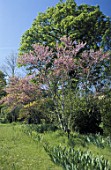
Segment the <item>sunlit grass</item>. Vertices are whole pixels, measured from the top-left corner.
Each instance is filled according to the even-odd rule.
[[[29,136],[24,133],[23,134],[22,127],[19,125],[0,125],[0,170],[41,170],[61,170],[61,168],[55,165],[50,159],[50,158],[45,151],[42,143],[35,141]]]

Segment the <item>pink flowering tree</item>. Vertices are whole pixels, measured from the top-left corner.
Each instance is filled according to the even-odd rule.
[[[21,104],[26,105],[24,104],[30,103],[30,102],[35,100],[36,98],[36,93],[37,91],[38,93],[36,84],[31,83],[30,81],[30,77],[28,76],[24,78],[19,78],[15,77],[11,78],[9,84],[6,88],[7,95],[5,99],[4,97],[4,99],[6,103],[6,104],[15,106]]]
[[[102,79],[104,79],[105,74],[105,68],[106,68],[105,64],[108,60],[109,58],[109,54],[107,53],[103,53],[102,49],[95,52],[94,50],[86,51],[81,52],[84,48],[86,44],[85,43],[81,43],[77,44],[76,42],[72,42],[70,38],[63,37],[62,39],[61,37],[62,44],[60,47],[57,43],[54,51],[48,47],[46,47],[42,45],[34,44],[33,46],[34,50],[19,57],[18,62],[19,66],[25,66],[30,67],[31,71],[31,74],[35,74],[36,78],[37,79],[39,83],[43,84],[48,88],[50,88],[50,84],[51,84],[56,81],[56,84],[58,84],[58,87],[63,85],[63,80],[66,85],[66,81],[70,79],[71,80],[77,85],[83,89],[86,88],[92,88],[93,85],[96,91],[100,90],[98,88],[101,83]]]
[[[46,47],[42,45],[37,44],[33,45],[34,50],[24,55],[19,57],[18,62],[19,66],[26,66],[31,68],[31,74],[35,75],[34,81],[40,88],[42,90],[44,89],[45,93],[46,93],[51,96],[51,97],[54,102],[55,108],[55,112],[62,127],[62,120],[64,116],[64,106],[64,102],[66,91],[68,88],[72,88],[75,90],[76,88],[81,89],[87,93],[87,91],[90,91],[93,87],[97,92],[101,84],[105,77],[104,78],[105,68],[105,63],[108,61],[109,55],[108,53],[104,53],[100,50],[95,52],[90,50],[91,51],[82,51],[84,48],[86,44],[85,43],[81,43],[77,44],[76,42],[72,42],[70,38],[63,37],[62,39],[61,37],[62,44],[60,47],[57,43],[54,51],[48,47]]]
[[[27,106],[28,114],[31,114],[31,107],[32,101],[33,103],[36,99],[37,101],[38,96],[40,96],[39,86],[38,86],[35,84],[31,82],[33,77],[32,74],[31,76],[27,76],[24,78],[12,77],[9,82],[10,83],[6,86],[5,90],[7,95],[3,98],[2,98],[0,102],[4,105],[7,110],[8,108],[8,112],[10,113],[14,113],[17,108],[20,108],[21,109]]]

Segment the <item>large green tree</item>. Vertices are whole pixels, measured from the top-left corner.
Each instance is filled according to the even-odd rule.
[[[32,49],[32,44],[38,43],[53,47],[55,46],[56,42],[60,42],[60,38],[64,36],[64,35],[69,36],[74,40],[79,41],[86,42],[87,44],[86,48],[91,48],[96,49],[102,45],[105,49],[109,49],[110,40],[108,37],[110,34],[109,28],[111,27],[111,22],[110,18],[105,16],[100,10],[99,6],[90,6],[85,4],[83,5],[77,6],[77,5],[74,0],[66,0],[65,2],[61,1],[54,7],[50,7],[43,13],[39,13],[39,14],[33,22],[31,28],[26,31],[23,35],[21,41],[20,50],[20,54],[22,54]]]

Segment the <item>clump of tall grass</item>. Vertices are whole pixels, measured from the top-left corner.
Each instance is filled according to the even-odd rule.
[[[89,135],[85,136],[85,139],[87,143],[92,143],[98,147],[102,148],[109,147],[111,148],[111,138],[109,136],[105,137],[102,136],[98,134],[94,135]]]
[[[90,134],[86,135],[76,134],[72,134],[70,137],[70,138],[68,142],[69,145],[73,147],[75,147],[76,144],[80,144],[81,146],[85,147],[89,144],[92,144],[96,146],[97,147],[102,149],[107,147],[111,148],[111,137],[109,136],[105,137],[100,135],[101,134]]]
[[[110,170],[110,166],[108,160],[105,160],[103,156],[94,156],[90,151],[86,151],[76,150],[75,149],[70,147],[71,148],[65,148],[67,147],[62,148],[61,146],[51,147],[47,145],[44,146],[44,147],[46,151],[49,155],[54,163],[55,163],[62,166],[65,170],[90,170]]]
[[[22,129],[23,133],[24,133],[30,137],[35,141],[39,142],[42,141],[43,137],[43,136],[36,131],[34,127],[36,126],[31,126],[29,125],[25,126],[27,125],[23,126],[22,125]]]

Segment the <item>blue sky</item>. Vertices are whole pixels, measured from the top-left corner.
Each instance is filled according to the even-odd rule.
[[[5,61],[5,57],[9,56],[10,55],[12,51],[17,52],[18,47],[19,49],[20,39],[21,37],[26,30],[31,27],[33,21],[38,14],[39,12],[43,12],[49,7],[53,6],[59,2],[59,0],[0,0],[0,67]],[[75,2],[79,5],[85,3],[85,4],[96,5],[98,4],[99,5],[102,12],[106,15],[111,17],[111,0],[75,0]]]

